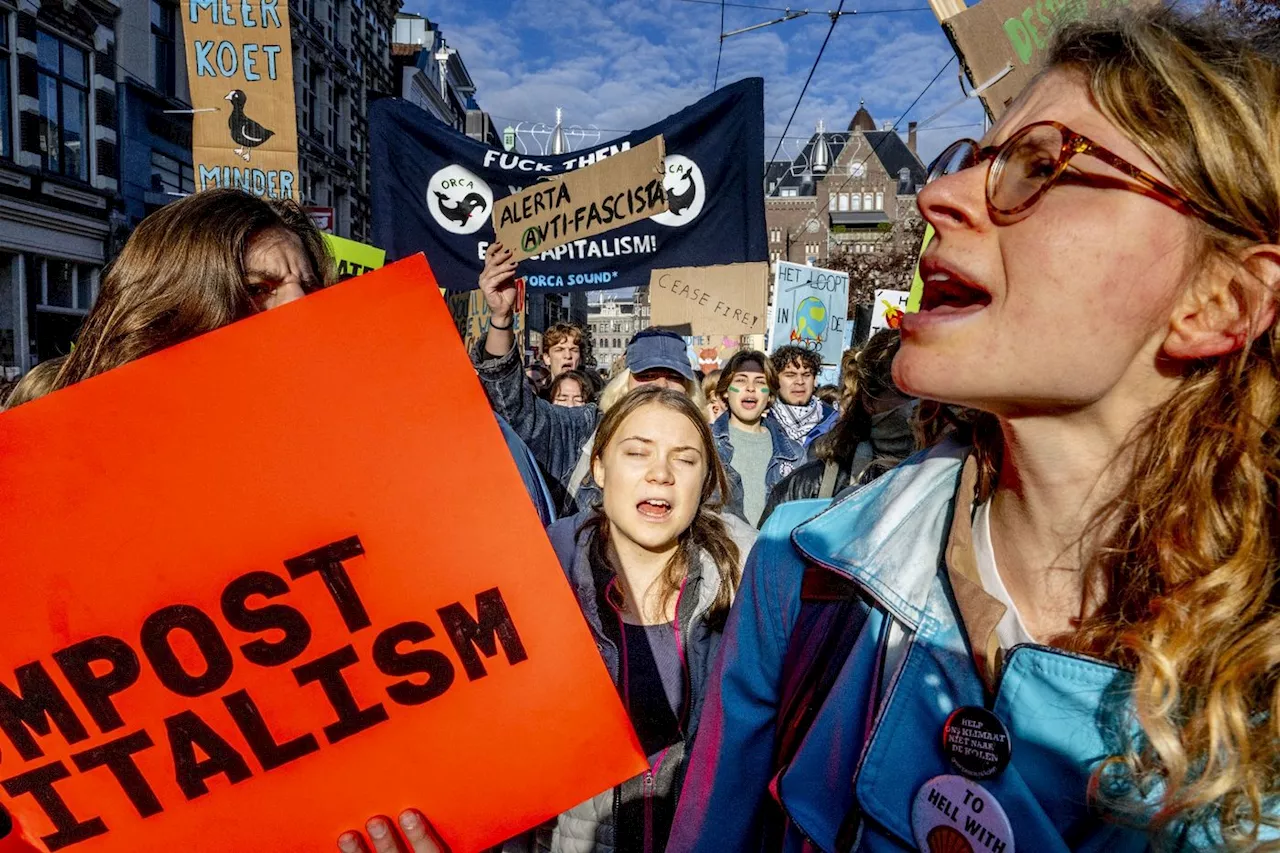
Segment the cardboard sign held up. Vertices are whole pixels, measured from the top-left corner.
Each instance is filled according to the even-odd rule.
[[[565,244],[609,231],[668,211],[664,183],[665,139],[660,135],[626,151],[610,156],[591,165],[533,185],[520,192],[494,201],[492,217],[497,241],[512,251],[515,261],[523,260]]]
[[[675,330],[687,336],[763,334],[766,330],[769,277],[769,263],[762,262],[703,267],[690,267],[652,270],[650,281],[651,323]]]
[[[454,853],[482,850],[646,768],[625,713],[421,255],[195,339],[0,415],[0,625],[0,801],[18,825],[0,849],[100,853],[135,851],[330,850],[341,831],[412,805],[423,809]],[[440,500],[463,483],[486,483],[486,500]]]
[[[981,95],[989,114],[996,120],[1041,68],[1054,32],[1067,23],[1114,13],[1127,8],[1148,5],[1158,0],[983,0],[941,23],[968,73],[972,85],[979,86],[993,78],[1008,66],[1013,69]]]
[[[339,281],[359,276],[380,268],[385,264],[386,251],[373,246],[323,232],[322,236],[334,258]]]
[[[191,100],[194,109],[192,143],[197,189],[231,186],[261,197],[298,198],[301,189],[298,179],[298,150],[291,41],[288,3],[277,0],[237,0],[233,2],[191,2],[178,4],[185,14],[183,22]]]
[[[778,261],[775,265],[775,277],[768,346],[770,350],[785,344],[802,346],[816,351],[824,364],[840,365],[848,318],[849,273]]]
[[[910,294],[906,291],[888,290],[875,290],[874,295],[874,303],[870,328],[871,335],[885,329],[900,329],[903,317],[907,312]]]

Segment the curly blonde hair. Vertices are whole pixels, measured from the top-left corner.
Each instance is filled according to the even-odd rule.
[[[1204,827],[1213,847],[1280,850],[1280,842],[1261,840],[1260,829],[1280,826],[1274,799],[1280,791],[1280,399],[1280,340],[1273,326],[1232,356],[1192,364],[1175,394],[1134,432],[1131,476],[1092,530],[1110,531],[1085,561],[1092,594],[1076,630],[1055,644],[1119,663],[1133,670],[1132,708],[1142,734],[1124,740],[1096,774],[1092,793],[1113,817],[1141,821],[1159,847],[1174,832]],[[1200,222],[1201,263],[1233,262],[1248,245],[1280,242],[1280,65],[1240,23],[1202,14],[1197,20],[1160,6],[1122,20],[1074,25],[1058,35],[1048,67],[1080,71],[1102,112],[1160,166],[1173,184],[1209,211],[1257,239],[1240,239]],[[1001,437],[989,414],[973,424],[975,449],[981,464],[980,497],[990,493],[1000,464]],[[1115,720],[1117,735],[1132,727]]]

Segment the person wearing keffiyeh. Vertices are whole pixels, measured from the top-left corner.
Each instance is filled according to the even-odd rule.
[[[821,363],[818,354],[803,347],[787,345],[777,348],[770,359],[777,371],[779,382],[779,395],[770,413],[790,438],[806,446],[823,431],[818,428],[835,414],[835,410],[815,396],[815,386]]]

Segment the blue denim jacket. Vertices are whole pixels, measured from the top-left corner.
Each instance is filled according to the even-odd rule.
[[[957,706],[986,704],[986,690],[965,636],[944,562],[965,449],[947,444],[915,457],[812,518],[826,504],[807,500],[781,506],[766,524],[751,556],[725,634],[668,850],[672,853],[762,851],[761,811],[772,782],[789,822],[781,849],[833,851],[842,820],[855,808],[864,818],[853,849],[866,852],[914,849],[910,812],[914,795],[929,778],[953,772],[941,749],[941,728]],[[1107,663],[1038,645],[1022,645],[1008,651],[990,706],[1009,728],[1013,747],[1011,764],[998,778],[981,783],[1008,813],[1019,852],[1064,853],[1068,850],[1125,853],[1147,849],[1151,840],[1144,833],[1103,821],[1089,806],[1088,781],[1101,760],[1122,750],[1116,732],[1134,732],[1128,697],[1131,675]],[[800,608],[801,578],[809,561],[844,574],[863,590],[874,605],[849,657],[788,768],[774,781],[771,776],[780,675],[789,637]],[[905,632],[906,650],[899,670],[880,691],[876,689],[884,638],[892,621]],[[1215,827],[1183,827],[1165,849],[1218,849]]]
[[[766,497],[778,483],[805,461],[805,451],[803,446],[789,437],[775,419],[766,416],[761,422],[772,436],[773,454],[768,465],[764,487]],[[744,493],[741,475],[731,466],[734,451],[730,440],[729,429],[730,414],[726,411],[710,427],[717,446],[717,451],[724,466],[730,492],[725,502],[725,510],[739,517],[745,517],[743,507]]]

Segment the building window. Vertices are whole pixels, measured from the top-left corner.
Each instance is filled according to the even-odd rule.
[[[770,252],[771,261],[776,262],[780,259],[781,253],[777,251]]]
[[[770,242],[776,243],[781,242],[782,238],[782,234],[780,229],[775,228],[770,230]]]
[[[72,261],[28,254],[25,258],[26,287],[29,310],[29,333],[33,339],[32,349],[38,362],[69,353],[76,335],[97,294],[99,271],[97,267]]]
[[[194,192],[194,184],[193,167],[153,149],[151,156],[152,190],[176,196],[186,195]]]
[[[853,193],[851,197],[851,209],[854,211],[860,211],[862,207],[861,200],[861,193]]]
[[[330,150],[337,151],[339,147],[339,138],[341,121],[340,112],[340,102],[346,97],[345,90],[340,86],[334,85],[331,80],[328,89],[329,102],[328,107],[329,116],[328,135],[328,143]]]
[[[20,284],[22,280],[21,255],[0,253],[0,379],[14,380],[22,373],[21,351],[25,343],[22,339]]]
[[[306,122],[308,131],[315,133],[320,132],[321,122],[317,101],[317,93],[324,78],[324,74],[318,65],[312,64],[308,70],[308,79],[304,97],[304,113],[307,118]]]
[[[11,121],[12,114],[11,75],[11,47],[9,31],[9,15],[0,10],[0,157],[13,158],[13,131]]]
[[[863,208],[866,210],[872,210],[874,203],[874,197],[872,193],[868,192],[863,194]]]
[[[839,212],[845,212],[849,211],[849,195],[846,193],[839,193]]]
[[[797,188],[791,187],[783,187],[780,192],[780,197],[797,197],[798,193]]]
[[[875,195],[875,210],[884,210],[884,192],[877,192]]]
[[[43,167],[48,171],[84,180],[88,180],[88,145],[86,136],[88,109],[88,59],[85,51],[43,31],[37,31],[37,47],[41,153]]]
[[[153,84],[155,88],[167,95],[174,96],[176,91],[176,11],[174,7],[160,0],[151,0],[150,5]]]

